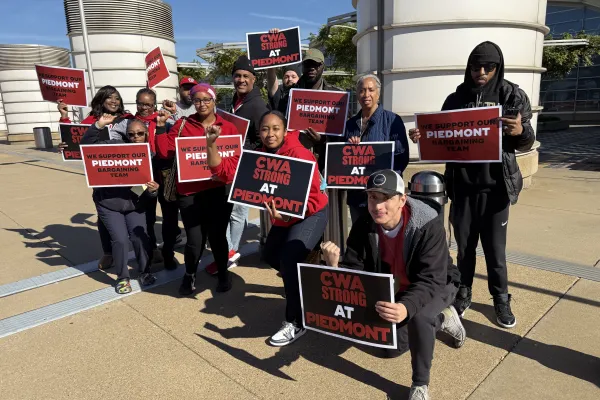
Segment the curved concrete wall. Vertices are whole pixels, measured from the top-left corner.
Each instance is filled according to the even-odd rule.
[[[7,128],[5,116],[4,109],[1,97],[1,92],[0,95],[0,134],[3,135],[7,132]]]
[[[535,109],[532,125],[536,127],[542,66],[543,42],[548,29],[544,24],[546,12],[546,0],[505,0],[501,2],[482,3],[474,0],[456,0],[451,2],[434,0],[384,0],[384,63],[383,67],[384,107],[401,115],[408,129],[414,127],[414,113],[439,110],[447,96],[463,81],[468,55],[478,43],[487,40],[497,43],[503,51],[506,65],[506,79],[518,84],[528,95]],[[354,0],[358,18],[358,32],[354,39],[357,45],[357,73],[362,74],[377,70],[377,1]],[[417,154],[417,147],[411,143],[411,154]]]
[[[139,89],[146,86],[145,54],[158,46],[162,49],[165,62],[171,73],[171,77],[155,88],[158,102],[166,98],[175,99],[178,84],[175,45],[173,34],[172,13],[170,5],[158,0],[83,0],[96,90],[106,85],[115,86],[120,92],[125,104],[125,108],[135,114],[135,95]],[[74,67],[87,69],[79,10],[77,0],[64,0],[67,28],[72,51]]]
[[[55,104],[43,100],[34,66],[38,64],[66,67],[70,67],[69,53],[67,49],[55,47],[38,45],[0,45],[0,89],[6,122],[9,142],[32,141],[32,128],[40,126],[50,127],[52,131],[58,131],[58,121],[60,117]]]

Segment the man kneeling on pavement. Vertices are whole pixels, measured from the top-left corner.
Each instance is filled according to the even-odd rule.
[[[324,259],[328,265],[379,273],[390,273],[394,275],[395,303],[378,302],[376,306],[378,313],[384,320],[398,324],[398,356],[410,348],[413,375],[409,400],[429,400],[428,390],[436,333],[439,329],[453,337],[455,348],[461,347],[466,339],[466,333],[458,315],[452,304],[458,290],[460,275],[449,254],[441,207],[431,200],[431,204],[406,196],[404,182],[394,170],[380,170],[369,177],[366,191],[368,196],[368,214],[364,213],[353,225],[347,241],[346,252],[340,262],[340,250],[333,242],[326,242],[321,246]]]

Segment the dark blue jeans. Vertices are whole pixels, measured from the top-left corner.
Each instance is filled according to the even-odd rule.
[[[289,227],[272,226],[267,238],[264,250],[264,259],[271,267],[281,272],[283,279],[287,302],[286,307],[286,321],[295,322],[298,326],[302,326],[302,316],[298,276],[298,263],[303,263],[309,254],[321,239],[328,221],[328,209],[327,205],[324,209]]]

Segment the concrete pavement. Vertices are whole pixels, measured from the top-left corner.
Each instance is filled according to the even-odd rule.
[[[266,339],[280,326],[285,302],[280,278],[254,255],[244,258],[234,273],[234,289],[226,294],[214,293],[215,280],[200,271],[198,294],[193,298],[178,298],[178,281],[0,339],[0,384],[3,399],[62,398],[219,398],[268,399],[283,397],[294,399],[343,397],[363,399],[405,398],[410,384],[410,356],[406,354],[396,359],[381,358],[381,352],[310,332],[291,347],[277,349],[266,345]],[[600,397],[599,283],[515,264],[509,265],[509,277],[518,324],[514,330],[498,329],[487,290],[484,260],[479,257],[473,305],[464,318],[469,339],[461,350],[451,348],[440,333],[432,370],[431,393],[433,399],[521,399],[596,398]],[[101,256],[90,189],[86,188],[83,172],[76,163],[64,164],[56,153],[32,150],[23,146],[0,146],[0,238],[1,242],[0,285],[93,260]],[[600,259],[600,172],[580,163],[573,169],[552,159],[541,165],[532,187],[523,193],[517,206],[511,209],[508,250],[592,266]],[[114,276],[99,271],[0,299],[0,320],[109,286]],[[244,241],[256,240],[256,229],[245,236]],[[555,157],[541,149],[541,159]]]

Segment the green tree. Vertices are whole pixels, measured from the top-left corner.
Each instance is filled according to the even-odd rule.
[[[323,25],[317,34],[311,33],[308,38],[310,41],[310,46],[319,48],[323,51],[325,56],[332,59],[332,65],[327,69],[346,72],[349,75],[326,75],[327,82],[345,90],[353,89],[355,84],[353,77],[356,73],[356,47],[352,41],[353,36],[356,34],[356,24],[350,23],[329,27]]]
[[[200,68],[178,68],[178,72],[179,80],[180,80],[184,77],[191,77],[198,81],[198,82],[206,79],[206,73],[205,69],[200,67],[200,62],[194,59],[193,63],[197,63]]]
[[[587,39],[590,45],[584,46],[548,46],[544,47],[543,60],[543,65],[547,70],[545,74],[546,77],[556,79],[562,79],[574,68],[581,62],[583,66],[588,66],[593,65],[593,57],[600,54],[600,36],[585,34],[585,32],[581,32],[574,36],[566,32],[561,39]],[[549,35],[546,39],[553,39]]]

